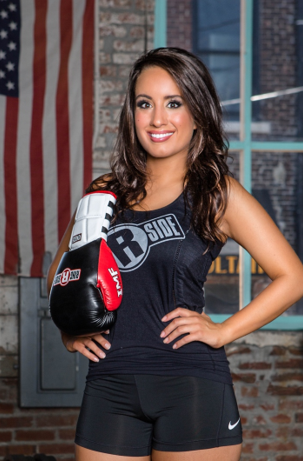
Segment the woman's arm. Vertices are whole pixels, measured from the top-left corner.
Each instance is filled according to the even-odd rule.
[[[229,200],[222,227],[225,233],[248,251],[271,279],[272,283],[243,309],[224,322],[224,343],[230,342],[259,328],[273,320],[303,296],[303,265],[296,254],[272,220],[258,202],[236,181],[231,178]]]
[[[280,231],[260,204],[234,179],[229,179],[229,195],[227,208],[221,226],[223,231],[247,250],[272,280],[269,286],[265,289],[243,309],[233,315],[221,324],[216,324],[205,314],[201,315],[181,308],[176,309],[163,318],[164,323],[172,320],[162,333],[161,337],[165,338],[164,342],[169,343],[182,334],[187,333],[185,337],[177,342],[173,347],[177,348],[194,340],[202,341],[214,347],[220,347],[252,332],[268,323],[277,317],[303,296],[303,266],[299,259]]]

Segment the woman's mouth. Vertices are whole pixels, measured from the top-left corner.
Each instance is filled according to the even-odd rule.
[[[171,137],[174,133],[175,132],[148,132],[148,134],[153,142],[161,142],[165,141]]]

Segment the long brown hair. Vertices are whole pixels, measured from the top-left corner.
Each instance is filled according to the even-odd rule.
[[[180,89],[192,115],[196,125],[189,149],[187,160],[187,171],[184,181],[184,189],[186,201],[192,212],[191,224],[199,236],[210,243],[219,240],[224,242],[226,237],[219,227],[220,220],[224,214],[227,203],[227,184],[226,175],[230,172],[226,163],[228,148],[228,142],[222,127],[222,109],[212,79],[205,65],[194,55],[182,49],[176,48],[158,48],[147,53],[138,59],[134,64],[130,73],[128,87],[120,117],[118,134],[113,154],[111,158],[111,174],[97,178],[89,187],[87,191],[107,188],[115,192],[118,198],[116,203],[121,209],[131,208],[131,204],[143,199],[146,195],[145,185],[147,181],[146,166],[146,153],[139,142],[136,134],[134,121],[135,101],[135,88],[138,77],[143,69],[150,67],[161,67],[171,75]]]

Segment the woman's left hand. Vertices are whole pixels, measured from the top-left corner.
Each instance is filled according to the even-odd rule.
[[[180,336],[182,335],[186,335],[173,345],[173,349],[177,349],[188,343],[195,341],[203,342],[212,347],[217,348],[221,347],[224,343],[222,336],[222,324],[214,323],[209,316],[204,313],[200,314],[194,311],[179,307],[169,313],[162,318],[163,322],[170,322],[161,333],[160,337],[164,339],[164,344],[169,344]]]

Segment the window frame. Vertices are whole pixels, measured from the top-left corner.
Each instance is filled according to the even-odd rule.
[[[240,158],[240,181],[246,190],[251,193],[251,179],[252,173],[251,163],[253,151],[273,151],[282,153],[287,152],[303,153],[303,142],[290,142],[252,141],[251,129],[252,117],[252,106],[251,99],[252,95],[253,51],[253,0],[240,0],[240,84],[240,136],[239,141],[231,141],[229,150],[239,152]],[[240,246],[240,257],[239,292],[240,302],[239,310],[251,302],[251,257],[248,252]],[[154,46],[154,48],[165,47],[166,43],[167,30],[166,26],[167,6],[166,0],[155,0]],[[282,330],[286,331],[303,330],[303,315],[291,315],[289,316],[280,316],[276,319],[263,327],[264,330]],[[212,321],[221,323],[232,315],[216,314],[211,314]]]

